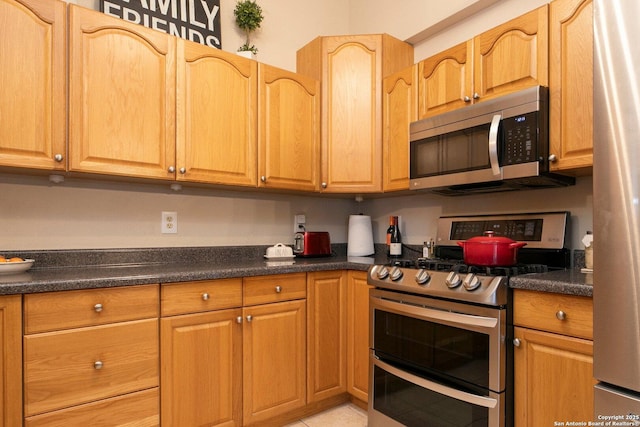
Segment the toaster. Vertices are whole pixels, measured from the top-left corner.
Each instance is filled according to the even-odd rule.
[[[329,233],[327,232],[318,232],[307,231],[295,233],[294,238],[293,252],[298,256],[304,257],[325,256],[331,256],[331,247]]]

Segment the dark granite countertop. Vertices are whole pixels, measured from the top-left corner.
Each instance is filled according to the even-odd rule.
[[[294,258],[290,260],[266,260],[263,256],[267,246],[237,247],[181,248],[73,250],[3,252],[8,255],[36,259],[34,267],[25,273],[9,275],[0,275],[0,295],[18,294],[156,283],[180,282],[303,272],[338,270],[353,270],[366,271],[373,263],[386,263],[385,245],[376,246],[376,257],[346,257],[346,244],[332,245],[333,256],[317,258]],[[509,283],[512,288],[586,296],[592,296],[592,273],[582,273],[579,268],[536,274],[528,274],[512,277]]]
[[[0,295],[108,287],[155,283],[179,282],[265,275],[301,272],[339,270],[349,269],[366,271],[373,262],[373,258],[367,259],[349,260],[345,257],[318,259],[295,259],[291,261],[268,261],[260,260],[229,262],[223,264],[209,263],[179,264],[154,264],[60,268],[56,269],[34,269],[27,272],[15,275],[0,276]]]
[[[580,268],[566,270],[552,271],[545,273],[528,274],[512,277],[509,281],[511,287],[517,289],[524,289],[538,291],[592,297],[593,295],[593,273],[583,273]]]

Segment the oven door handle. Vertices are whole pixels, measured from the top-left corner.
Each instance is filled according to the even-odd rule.
[[[406,315],[425,320],[436,320],[448,322],[450,324],[462,325],[468,329],[477,330],[494,330],[498,324],[497,318],[472,315],[440,310],[423,306],[415,306],[411,304],[403,303],[382,299],[376,299],[372,308],[374,309],[378,308],[390,310],[398,314]]]
[[[419,386],[433,391],[438,393],[470,404],[487,408],[494,408],[498,405],[498,400],[490,397],[480,396],[445,386],[396,368],[389,364],[382,361],[373,355],[373,364],[379,367],[389,373]]]
[[[494,115],[490,126],[489,135],[489,158],[493,175],[497,177],[499,176],[501,172],[498,157],[498,132],[500,123],[502,116],[498,114]]]

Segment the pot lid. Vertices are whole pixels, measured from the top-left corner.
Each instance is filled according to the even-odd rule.
[[[476,236],[469,239],[464,242],[469,243],[492,244],[510,244],[517,242],[507,237],[501,236],[497,236],[494,231],[485,231],[482,236]]]

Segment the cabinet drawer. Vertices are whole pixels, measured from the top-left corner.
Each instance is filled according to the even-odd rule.
[[[158,285],[149,285],[125,287],[53,292],[37,294],[28,294],[24,296],[24,321],[26,334],[97,325],[155,317],[158,317],[159,306],[158,293]]]
[[[24,336],[24,381],[25,415],[28,416],[122,394],[158,386],[159,365],[158,348],[158,319],[150,319],[64,331],[60,331]]]
[[[267,276],[249,277],[243,279],[244,286],[243,301],[245,306],[306,298],[306,273],[298,273],[294,274],[272,275]]]
[[[556,294],[516,289],[514,293],[514,325],[588,339],[593,339],[593,303],[592,298],[579,296]]]
[[[159,426],[159,393],[157,387],[151,389],[115,397],[30,417],[25,419],[25,427],[55,427],[78,426],[127,426],[148,427]]]
[[[161,316],[168,316],[208,311],[222,309],[238,307],[242,306],[242,278],[229,279],[202,281],[198,281],[179,283],[169,283],[161,285]]]

